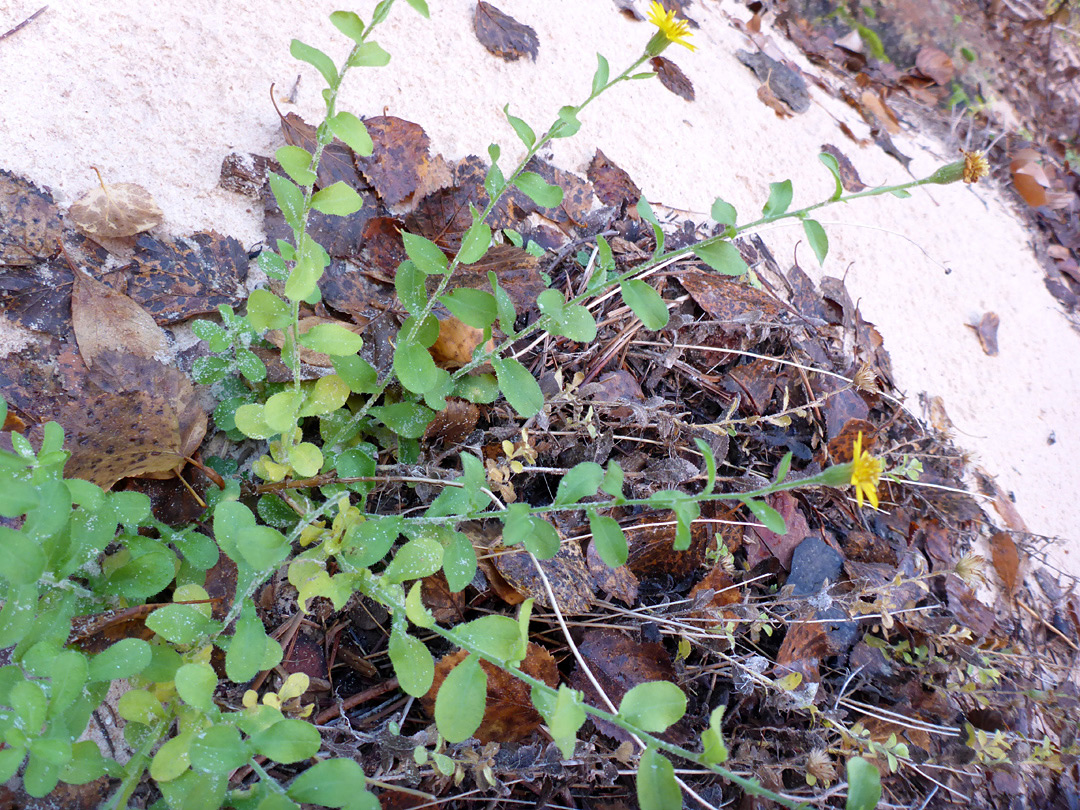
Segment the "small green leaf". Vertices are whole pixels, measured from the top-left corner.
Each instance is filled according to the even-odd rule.
[[[624,477],[624,473],[618,463],[614,461],[609,461],[604,480],[601,485],[601,490],[617,499],[622,499],[622,489]]]
[[[788,209],[792,201],[793,193],[791,180],[784,180],[786,181],[770,183],[770,195],[766,204],[763,209],[763,216],[768,217],[778,216],[784,214]]]
[[[568,760],[573,757],[577,732],[586,720],[586,713],[582,705],[582,694],[561,683],[555,696],[535,686],[531,689],[531,699],[538,712],[542,715],[563,757]]]
[[[877,767],[862,757],[853,757],[848,760],[846,768],[848,785],[848,794],[844,810],[874,810],[880,801],[882,792],[880,772]]]
[[[654,748],[649,747],[642,754],[639,761],[636,781],[637,795],[640,810],[672,810],[683,806],[682,793],[675,779],[674,769],[671,763]]]
[[[400,583],[408,580],[417,579],[433,574],[441,568],[443,560],[443,546],[431,537],[426,535],[418,535],[401,546],[383,573],[383,580],[389,583]]]
[[[339,78],[332,59],[323,52],[296,39],[292,39],[290,46],[290,52],[293,57],[312,65],[322,74],[328,85],[333,89],[337,86]]]
[[[125,720],[149,726],[156,720],[164,717],[164,710],[160,701],[146,690],[134,689],[123,694],[117,702],[117,713]],[[13,689],[11,700],[15,702],[16,696]]]
[[[628,545],[624,534],[618,522],[612,517],[599,515],[591,512],[589,517],[590,525],[590,531],[593,537],[593,544],[604,563],[613,569],[626,564],[628,557]]]
[[[298,802],[307,803],[326,807],[337,808],[352,806],[359,794],[363,794],[366,786],[366,778],[361,767],[355,760],[343,758],[335,758],[318,762],[295,779],[288,789],[287,793],[289,797]]]
[[[350,57],[348,62],[351,67],[362,67],[366,66],[381,67],[389,63],[392,56],[374,41],[367,41],[359,44],[355,51]]]
[[[790,469],[793,457],[793,451],[788,451],[782,459],[777,468],[775,479],[775,483],[778,484],[782,483],[786,478]]]
[[[825,166],[833,177],[835,182],[835,189],[830,199],[834,201],[838,200],[843,194],[844,189],[841,178],[839,162],[835,156],[827,152],[823,152],[819,154],[819,159]]]
[[[737,213],[735,207],[718,197],[714,202],[711,209],[711,215],[714,221],[726,226],[734,226],[737,221]]]
[[[400,264],[396,272],[394,282],[397,295],[403,306],[412,314],[416,315],[422,312],[427,302],[427,293],[425,287],[425,276],[413,261],[405,261]]]
[[[443,569],[451,593],[457,593],[463,590],[474,578],[477,568],[477,559],[475,550],[469,538],[461,532],[451,531],[444,547]]]
[[[422,394],[432,389],[438,381],[437,368],[428,349],[415,341],[409,341],[404,334],[399,334],[399,341],[394,353],[393,366],[397,378],[406,389],[415,393]]]
[[[803,227],[812,248],[818,260],[819,265],[823,265],[825,259],[827,255],[829,247],[828,239],[825,230],[816,220],[810,219],[803,220]]]
[[[258,672],[270,669],[279,663],[283,654],[280,644],[267,635],[261,620],[257,616],[253,602],[246,601],[235,626],[235,631],[226,652],[225,669],[228,678],[235,683],[242,684],[251,680]]]
[[[894,189],[890,191],[892,195],[900,199],[906,199],[911,197],[911,193],[904,189]]]
[[[487,615],[457,626],[455,631],[466,645],[474,647],[481,653],[497,660],[513,664],[523,658],[525,650],[521,643],[520,624],[507,616]]]
[[[426,19],[430,17],[430,14],[426,0],[406,0],[406,2]]]
[[[283,535],[273,528],[266,526],[250,526],[236,531],[235,538],[238,551],[245,561],[257,571],[267,571],[275,567],[287,556],[290,547]]]
[[[113,644],[90,660],[89,669],[89,680],[94,681],[108,681],[125,679],[139,673],[149,665],[152,656],[151,647],[145,640],[134,638],[125,638]]]
[[[417,439],[423,436],[428,425],[434,417],[434,411],[415,402],[401,402],[385,406],[377,406],[370,409],[371,414],[382,421],[388,428],[402,438]]]
[[[193,606],[181,604],[168,604],[152,612],[146,619],[146,626],[166,640],[175,644],[192,644],[216,625]]]
[[[620,291],[624,301],[642,321],[646,328],[652,331],[658,331],[667,325],[669,317],[669,312],[663,299],[653,287],[639,279],[630,279],[620,283]]]
[[[439,299],[453,315],[466,324],[478,329],[484,329],[493,324],[497,316],[497,306],[495,297],[490,293],[480,290],[461,287]]]
[[[332,358],[333,366],[336,372],[346,383],[353,393],[373,393],[377,388],[377,372],[369,362],[358,356],[338,356]]]
[[[418,581],[413,584],[406,598],[406,613],[408,620],[420,628],[429,628],[435,626],[435,621],[429,610],[423,605],[422,596],[422,583]]]
[[[560,480],[554,502],[556,506],[576,503],[587,497],[591,497],[595,495],[604,477],[604,470],[600,465],[594,462],[581,462],[567,472]]]
[[[559,109],[558,120],[550,129],[550,136],[553,138],[566,138],[571,137],[577,133],[581,126],[580,120],[577,118],[578,108],[570,105],[566,105]]]
[[[504,114],[514,130],[527,149],[531,149],[535,143],[536,139],[535,133],[529,125],[523,120],[514,116],[509,113],[509,103],[504,108]]]
[[[705,242],[694,246],[693,253],[713,269],[725,275],[738,276],[744,275],[748,268],[737,247],[728,240],[719,240],[712,242]]]
[[[186,703],[208,714],[216,711],[213,699],[214,691],[218,682],[217,676],[210,664],[202,663],[188,663],[180,667],[175,674],[174,681],[179,696]]]
[[[395,627],[389,640],[388,653],[401,687],[406,693],[415,697],[422,697],[432,686],[434,674],[434,662],[431,654],[424,644],[401,629]]]
[[[318,191],[311,197],[311,205],[315,210],[328,215],[347,216],[360,210],[363,206],[363,201],[359,194],[351,187],[342,181],[338,181],[329,186]]]
[[[334,11],[329,16],[331,23],[343,34],[358,43],[363,41],[363,37],[365,26],[362,20],[356,13],[347,11]]]
[[[656,243],[654,255],[658,255],[663,252],[665,237],[661,223],[655,215],[650,205],[645,197],[641,197],[636,205],[636,209],[641,217],[648,222],[652,227]]]
[[[765,502],[753,499],[750,499],[743,502],[755,517],[758,520],[769,530],[779,535],[784,535],[788,532],[784,519],[779,512]]]
[[[538,174],[526,171],[518,175],[514,180],[514,184],[540,207],[551,208],[561,204],[563,197],[563,189],[556,185],[549,184]]]
[[[695,438],[695,443],[702,455],[706,465],[707,479],[703,494],[707,495],[712,493],[715,485],[716,475],[716,461],[715,456],[709,444],[700,438]]]
[[[491,244],[492,234],[491,228],[482,220],[474,218],[474,222],[462,237],[461,247],[458,254],[458,259],[461,264],[470,265],[480,260],[487,252]]]
[[[421,236],[402,231],[401,234],[406,252],[409,258],[419,270],[428,275],[445,274],[448,269],[448,259],[441,249],[433,242]]]
[[[248,299],[248,307],[247,314],[249,322],[256,332],[261,333],[271,329],[284,329],[291,321],[291,312],[289,304],[267,289],[260,288],[251,292]]]
[[[718,764],[726,761],[728,757],[728,750],[723,738],[721,724],[726,705],[721,705],[711,713],[709,726],[701,735],[703,749],[702,756],[707,764]]]
[[[363,346],[363,339],[354,332],[337,323],[319,323],[300,336],[299,342],[304,347],[333,357],[355,355]]]
[[[301,761],[315,755],[321,746],[321,734],[311,723],[292,718],[286,718],[252,735],[250,740],[257,753],[284,764],[290,764]]]
[[[592,79],[592,95],[595,96],[601,92],[607,84],[609,79],[609,65],[607,60],[601,54],[597,53],[598,66]]]
[[[286,221],[295,232],[300,230],[304,209],[304,195],[298,186],[286,178],[271,172],[269,179],[269,183],[276,201]]]
[[[45,570],[48,562],[46,555],[40,544],[21,532],[0,525],[0,576],[14,585],[29,585],[37,582]]]
[[[524,418],[535,416],[543,406],[544,400],[543,394],[538,384],[531,374],[520,362],[513,358],[492,358],[492,364],[495,369],[500,389],[507,400],[517,413]]]
[[[287,145],[279,148],[275,153],[275,157],[292,180],[299,186],[309,186],[314,184],[317,178],[315,173],[310,168],[312,156],[306,149],[292,145]]]
[[[341,112],[330,118],[327,122],[332,132],[354,151],[358,155],[362,157],[370,156],[373,151],[373,142],[362,120],[348,112]]]
[[[187,749],[192,769],[218,775],[228,774],[244,765],[250,757],[250,748],[248,743],[241,739],[240,733],[236,726],[222,724],[212,726],[204,731],[193,735]]]
[[[675,684],[665,681],[652,681],[639,684],[628,691],[621,701],[618,712],[621,717],[641,729],[652,733],[661,733],[682,718],[686,711],[687,701],[685,693]]]
[[[452,744],[462,742],[470,737],[479,728],[486,707],[487,677],[475,655],[470,654],[448,674],[440,687],[436,696],[434,711],[437,728],[447,742]]]

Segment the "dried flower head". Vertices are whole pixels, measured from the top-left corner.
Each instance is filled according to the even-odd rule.
[[[989,164],[983,152],[976,150],[970,151],[961,149],[964,155],[964,165],[962,178],[964,183],[969,184],[977,182],[980,178],[988,176],[990,172]]]
[[[818,782],[829,785],[837,779],[837,773],[833,762],[825,749],[813,749],[807,756],[806,765],[806,783],[812,786]]]
[[[853,377],[853,384],[856,389],[863,392],[875,394],[880,394],[881,390],[877,384],[877,375],[873,366],[868,363],[863,363]]]
[[[669,43],[677,43],[692,51],[696,51],[696,47],[689,42],[690,36],[689,25],[686,20],[675,20],[675,10],[666,10],[660,2],[653,0],[646,18],[660,30],[650,43],[649,53],[653,56],[658,55]],[[660,47],[654,54],[654,43]],[[660,42],[657,42],[658,38],[662,38]]]
[[[879,502],[876,488],[880,480],[883,467],[882,461],[874,457],[867,451],[862,450],[862,433],[860,430],[853,445],[853,458],[850,483],[856,488],[856,497],[859,508],[863,506],[864,494],[874,509],[878,508]]]
[[[954,572],[965,584],[974,589],[979,585],[987,583],[986,565],[987,561],[984,557],[968,552],[954,565]]]

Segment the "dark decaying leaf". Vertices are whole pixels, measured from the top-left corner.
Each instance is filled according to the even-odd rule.
[[[131,236],[157,226],[162,221],[163,215],[148,191],[138,184],[130,183],[107,184],[102,181],[98,187],[86,193],[70,207],[66,218],[79,230],[90,236],[98,238],[114,238]]]
[[[197,233],[188,237],[158,239],[149,235],[140,236],[136,242],[135,263],[128,280],[127,294],[150,313],[158,324],[166,324],[217,311],[220,304],[239,305],[247,295],[244,286],[248,268],[247,252],[237,240],[212,231]]]
[[[735,54],[739,60],[754,72],[759,81],[768,86],[774,95],[790,107],[795,113],[807,112],[810,106],[810,98],[805,81],[796,71],[784,64],[775,60],[761,52],[753,53],[739,49]]]
[[[594,600],[593,585],[580,547],[574,542],[563,541],[558,552],[552,559],[537,561],[544,571],[562,611],[567,615],[587,613]],[[494,560],[495,566],[503,578],[520,593],[535,599],[537,603],[550,608],[550,599],[530,555],[520,547],[500,548]]]
[[[37,186],[28,180],[0,168],[0,265],[24,266],[33,264],[55,253],[62,230],[59,212],[50,192]]]
[[[580,651],[607,697],[617,706],[628,691],[639,684],[654,681],[679,682],[670,655],[664,645],[653,641],[638,641],[612,629],[587,630],[578,646]],[[578,666],[570,675],[571,686],[584,692],[588,701],[594,705],[605,705],[595,688]],[[623,729],[592,717],[598,729],[608,736],[620,741],[630,740],[629,735]],[[659,736],[671,743],[685,740],[687,733],[686,720],[681,720]]]
[[[496,245],[479,262],[459,268],[455,274],[455,286],[492,291],[487,272],[494,272],[500,286],[507,292],[519,314],[535,310],[537,297],[547,286],[542,279],[539,259],[514,245]]]
[[[1000,323],[1000,318],[995,312],[987,312],[982,316],[977,324],[968,324],[969,328],[975,331],[984,353],[989,356],[997,356],[999,352],[997,334]]]
[[[775,557],[784,569],[791,570],[794,549],[811,533],[805,515],[799,507],[798,502],[790,493],[783,492],[770,495],[767,500],[769,505],[778,511],[785,521],[787,532],[781,536],[762,526],[755,526],[748,530],[748,536],[751,531],[761,542],[752,544],[749,535],[746,540],[748,565],[752,566],[770,556]]]
[[[63,338],[71,329],[70,308],[73,276],[70,268],[61,256],[31,266],[13,267],[0,274],[0,306],[7,319],[29,330],[46,333]]]
[[[451,179],[443,161],[433,159],[429,153],[430,140],[420,125],[392,116],[378,116],[364,120],[365,125],[373,142],[373,153],[369,156],[356,156],[356,164],[367,181],[387,206],[398,206],[420,191],[422,195],[442,185],[450,185]],[[428,176],[439,174],[438,179]]]
[[[716,320],[723,323],[743,323],[752,317],[756,320],[772,320],[778,318],[783,309],[780,303],[765,292],[712,273],[697,271],[686,271],[678,274],[677,279],[703,310]]]
[[[587,177],[592,182],[597,197],[606,205],[618,207],[625,203],[633,205],[642,197],[642,192],[630,177],[628,173],[608,158],[601,150],[597,149],[587,169]]]
[[[709,546],[710,536],[703,521],[695,521],[691,528],[691,547],[684,551],[675,551],[673,547],[677,529],[670,511],[643,515],[637,524],[623,526],[629,548],[628,567],[634,575],[642,579],[669,577],[676,581],[688,576],[701,566],[705,559],[705,550]],[[701,509],[706,516],[711,507],[704,503]]]
[[[517,21],[489,3],[479,0],[474,15],[474,29],[478,40],[489,52],[507,61],[516,61],[527,55],[535,62],[537,56],[539,43],[534,29]]]
[[[605,563],[597,551],[595,542],[589,544],[586,554],[586,558],[589,572],[595,588],[604,592],[610,596],[618,599],[628,605],[636,604],[639,585],[637,577],[624,565],[617,568],[612,568]]]
[[[482,721],[474,736],[482,743],[514,743],[525,739],[538,729],[543,720],[532,704],[529,686],[504,670],[481,660],[480,665],[487,677],[486,705]],[[559,676],[556,661],[547,650],[531,641],[519,669],[553,687],[558,686]],[[466,650],[459,650],[446,655],[436,663],[433,686],[420,700],[428,714],[434,716],[434,704],[438,691],[449,672],[467,656]]]
[[[662,85],[671,92],[687,101],[695,101],[695,93],[693,84],[678,65],[665,57],[658,56],[651,59],[650,62]]]
[[[1020,556],[1015,542],[1010,534],[1006,532],[996,532],[990,541],[991,557],[994,568],[1002,582],[1008,595],[1013,597],[1022,581],[1020,574]]]
[[[923,47],[916,56],[916,66],[920,72],[942,86],[947,86],[952,80],[955,74],[955,67],[950,57],[940,49],[932,47]]]
[[[267,179],[268,171],[272,170],[277,171],[276,162],[264,156],[251,153],[234,153],[229,154],[223,159],[219,179],[219,186],[229,191],[254,198],[259,196]]]
[[[861,450],[872,453],[875,445],[876,435],[876,428],[868,421],[861,419],[849,419],[843,426],[836,435],[830,438],[828,446],[828,453],[833,462],[839,464],[853,461],[853,445],[861,432],[862,436]]]

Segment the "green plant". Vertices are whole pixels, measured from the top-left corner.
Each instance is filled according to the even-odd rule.
[[[325,111],[312,151],[288,145],[275,154],[285,174],[272,174],[270,186],[294,237],[259,259],[282,293],[256,289],[242,315],[223,307],[220,325],[207,321],[193,327],[213,352],[194,372],[220,399],[214,418],[229,437],[268,443],[252,470],[265,484],[230,478],[210,494],[210,538],[192,526],[177,531],[152,517],[149,498],[63,477],[63,431],[51,422],[37,451],[18,432],[10,435],[15,453],[0,452],[0,515],[18,523],[0,528],[0,575],[3,581],[0,647],[13,647],[11,664],[0,669],[0,782],[22,767],[27,792],[42,797],[62,781],[78,785],[108,773],[121,781],[107,806],[122,809],[147,773],[169,808],[289,808],[305,802],[329,807],[376,808],[360,764],[345,758],[322,758],[285,785],[270,776],[262,763],[298,764],[319,756],[323,742],[298,701],[306,683],[292,679],[260,700],[250,691],[239,706],[223,705],[211,656],[219,650],[229,682],[244,684],[282,661],[282,646],[267,635],[251,598],[283,565],[303,611],[318,596],[340,609],[357,592],[383,605],[392,617],[388,653],[403,691],[424,696],[434,683],[434,657],[411,625],[466,652],[439,689],[433,710],[441,739],[452,744],[469,738],[481,723],[486,691],[485,660],[522,680],[565,758],[573,755],[578,730],[589,715],[623,728],[639,742],[638,792],[642,808],[663,807],[682,801],[673,766],[662,752],[677,756],[788,807],[799,804],[723,767],[727,754],[717,710],[692,750],[658,737],[685,714],[688,699],[678,686],[664,681],[637,685],[617,705],[593,706],[564,684],[556,690],[519,668],[528,647],[531,600],[522,605],[517,619],[492,614],[450,628],[439,626],[421,602],[419,579],[442,570],[453,592],[466,588],[478,568],[475,550],[457,524],[481,518],[501,521],[505,545],[521,545],[538,558],[553,557],[561,538],[546,516],[584,510],[600,556],[611,567],[626,563],[627,544],[612,507],[670,509],[677,523],[675,548],[686,548],[703,501],[738,501],[767,529],[783,534],[787,526],[765,497],[796,488],[855,485],[875,503],[881,463],[857,452],[855,461],[798,479],[789,477],[793,454],[787,453],[771,482],[751,492],[718,492],[716,460],[708,443],[696,441],[708,473],[701,491],[663,490],[647,498],[626,498],[619,464],[579,463],[562,476],[551,504],[503,503],[489,488],[481,459],[462,452],[460,473],[417,516],[381,515],[368,507],[379,449],[413,460],[426,427],[450,395],[488,404],[501,395],[525,419],[541,412],[545,397],[529,370],[507,350],[513,343],[540,331],[588,344],[598,329],[585,299],[615,289],[649,330],[667,324],[668,305],[640,275],[662,263],[692,254],[718,272],[739,277],[748,269],[731,239],[748,230],[786,218],[799,219],[819,262],[828,256],[828,236],[810,213],[823,205],[962,179],[964,163],[952,164],[919,181],[845,195],[835,158],[820,156],[837,183],[830,199],[792,211],[791,181],[773,183],[762,216],[738,226],[735,208],[719,198],[711,209],[719,234],[667,252],[663,227],[644,198],[636,209],[656,237],[654,255],[633,270],[618,273],[608,242],[598,237],[595,268],[584,292],[569,299],[553,288],[538,295],[539,320],[517,330],[514,304],[492,274],[490,291],[450,288],[458,267],[480,261],[493,241],[487,215],[512,185],[543,206],[557,205],[563,192],[524,167],[550,141],[577,133],[581,112],[619,83],[653,77],[639,68],[673,42],[688,45],[685,24],[653,9],[657,31],[640,56],[614,78],[601,55],[586,99],[565,107],[539,137],[525,120],[505,112],[527,154],[507,176],[499,167],[500,148],[492,144],[485,210],[471,209],[472,221],[452,259],[427,238],[403,232],[407,260],[396,271],[396,292],[409,315],[396,335],[392,369],[383,375],[359,356],[360,337],[333,323],[300,332],[300,305],[316,301],[328,254],[307,232],[309,213],[348,215],[361,207],[360,195],[342,182],[315,190],[323,150],[337,137],[359,154],[370,154],[372,142],[360,118],[335,108],[343,79],[352,68],[385,65],[390,56],[370,37],[394,4],[381,0],[367,23],[351,12],[334,12],[330,21],[355,43],[340,67],[318,49],[294,40],[292,55],[313,65],[326,80]],[[93,655],[68,643],[72,617],[136,604],[171,590],[171,602],[149,612],[145,622],[154,639],[126,638]],[[77,741],[110,685],[121,680],[130,686],[116,705],[134,754],[123,766],[102,757],[95,744]],[[436,366],[428,350],[438,335],[437,303],[484,335],[469,363],[453,373]],[[215,619],[204,576],[222,553],[236,565],[236,597],[222,617]],[[293,373],[288,383],[267,383],[265,365],[251,349],[273,330],[281,331],[281,358]],[[335,372],[310,383],[300,380],[300,348],[329,354]],[[507,476],[535,460],[525,429],[520,444],[505,448]],[[869,769],[849,761],[849,779],[866,807],[874,787]],[[415,751],[446,774],[458,766],[435,745]],[[230,788],[228,775],[246,765],[260,778],[246,789]],[[756,627],[771,633],[771,619],[763,612]],[[425,15],[425,0],[406,0]],[[790,692],[799,676],[778,682]],[[907,461],[893,476],[913,474]],[[505,338],[488,346],[497,326]]]

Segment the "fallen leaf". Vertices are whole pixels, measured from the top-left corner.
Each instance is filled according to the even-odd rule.
[[[619,599],[627,605],[632,606],[636,603],[639,585],[637,577],[624,565],[614,569],[608,566],[601,558],[594,543],[590,543],[586,553],[586,558],[589,572],[594,586],[612,597]]]
[[[805,80],[793,69],[761,52],[753,53],[743,50],[737,50],[736,55],[741,62],[753,71],[760,82],[768,86],[774,96],[781,100],[795,112],[800,113],[807,111],[811,103]]]
[[[518,315],[537,310],[536,300],[540,293],[547,288],[542,278],[539,259],[521,248],[511,245],[496,245],[489,249],[481,260],[471,265],[459,267],[454,276],[456,286],[491,291],[488,272],[494,273],[500,286],[506,291],[514,305]]]
[[[358,190],[364,185],[359,174],[352,150],[337,138],[324,148],[318,169],[316,185],[320,188],[325,188],[339,181]],[[284,116],[278,111],[283,137],[287,144],[305,149],[310,153],[314,153],[317,145],[316,128],[305,121],[295,113],[290,113]]]
[[[861,448],[865,451],[872,452],[876,442],[876,429],[873,424],[863,419],[849,419],[843,426],[836,435],[830,438],[828,445],[828,454],[835,464],[843,464],[853,460],[853,451],[854,443],[861,432],[862,436]]]
[[[875,91],[868,89],[862,92],[859,99],[862,106],[870,111],[880,124],[884,126],[889,134],[897,134],[900,130],[899,122],[895,115],[887,105],[884,99]]]
[[[628,173],[608,158],[601,150],[597,149],[587,169],[587,177],[593,184],[596,195],[603,204],[618,207],[624,204],[635,204],[642,196],[642,192],[630,177]]]
[[[393,116],[379,116],[364,120],[374,145],[371,156],[356,156],[355,161],[364,177],[386,205],[396,207],[411,197],[421,185],[423,178],[432,169],[432,160],[429,154],[430,140],[420,125]]]
[[[162,361],[170,357],[172,352],[167,337],[148,312],[129,297],[108,287],[80,269],[74,272],[74,286],[71,303],[72,321],[79,350],[88,369],[93,369],[97,356],[106,351],[127,352],[144,358]]]
[[[767,293],[716,274],[696,270],[680,272],[675,276],[700,307],[716,320],[725,323],[743,323],[752,315],[757,319],[773,320],[784,310],[779,302]]]
[[[345,216],[332,215],[313,210],[309,212],[307,234],[324,248],[331,257],[355,260],[361,255],[364,247],[364,235],[370,222],[386,211],[373,190],[358,178],[354,187],[363,202],[360,209]],[[264,186],[262,196],[266,242],[271,245],[282,239],[292,242],[293,232],[283,215],[268,183]]]
[[[150,229],[161,223],[163,214],[148,191],[141,186],[133,183],[105,184],[98,172],[100,187],[86,193],[70,207],[66,218],[79,230],[92,237],[107,238],[127,237]]]
[[[148,311],[159,324],[175,323],[199,315],[217,312],[219,306],[225,304],[237,306],[245,300],[247,293],[244,287],[249,263],[246,250],[237,240],[212,231],[197,233],[188,237],[158,239],[149,235],[140,236],[136,242],[134,267],[130,271],[127,286],[127,295]]]
[[[575,542],[562,542],[558,554],[549,559],[537,561],[544,572],[563,613],[570,615],[587,613],[594,602],[593,587],[581,549]],[[530,555],[524,549],[517,547],[499,547],[496,552],[494,564],[500,575],[520,593],[535,599],[538,604],[551,608],[551,601]]]
[[[447,407],[441,411],[437,412],[425,431],[424,438],[426,442],[441,442],[446,449],[462,443],[476,427],[481,412],[475,404],[459,398],[447,397]]]
[[[481,724],[473,736],[482,743],[514,743],[525,739],[535,732],[543,721],[531,702],[531,687],[501,668],[481,659],[480,665],[487,677],[486,707]],[[524,659],[518,667],[528,675],[543,681],[553,688],[559,684],[558,666],[549,651],[530,641]],[[436,664],[432,687],[420,700],[429,715],[433,716],[436,697],[446,677],[469,653],[459,649],[442,657]]]
[[[695,101],[695,93],[693,84],[677,64],[662,56],[651,58],[650,62],[662,85],[671,92],[689,102]]]
[[[792,116],[792,112],[775,94],[767,84],[763,84],[758,87],[757,94],[759,100],[774,111],[778,117],[782,119],[787,118]]]
[[[989,356],[997,356],[999,352],[997,337],[997,332],[1000,322],[999,316],[993,312],[988,312],[983,315],[977,324],[966,324],[975,331],[984,352]]]
[[[828,638],[824,623],[820,621],[814,621],[816,615],[812,613],[805,617],[792,619],[787,622],[785,635],[776,659],[776,671],[781,677],[790,672],[802,673],[804,681],[819,682],[820,676],[819,666],[821,659],[830,656]]]
[[[460,368],[470,362],[474,351],[483,341],[483,331],[468,325],[453,316],[449,316],[439,321],[439,336],[429,350],[436,364],[443,368],[450,369]],[[494,339],[489,339],[486,350],[494,350]]]
[[[539,43],[534,29],[519,22],[490,4],[481,0],[477,4],[474,15],[474,31],[479,42],[491,53],[507,61],[516,61],[527,55],[535,62],[537,56]]]
[[[1009,532],[996,532],[990,540],[991,557],[994,568],[1005,587],[1006,592],[1010,597],[1014,596],[1022,581],[1019,572],[1021,561],[1017,547]]]
[[[926,76],[942,86],[948,85],[952,80],[955,74],[955,67],[950,57],[938,48],[930,47],[923,47],[916,56],[916,68]]]
[[[39,187],[25,178],[0,168],[0,265],[17,266],[31,265],[55,253],[62,231],[62,225],[57,207],[50,192]]]
[[[747,554],[748,563],[751,567],[769,556],[775,557],[784,569],[791,570],[793,550],[811,533],[805,516],[799,507],[797,499],[788,492],[780,492],[767,497],[770,506],[777,510],[785,520],[787,531],[785,535],[779,535],[761,526],[754,526],[750,529],[767,549],[767,553],[754,553],[754,546]]]

